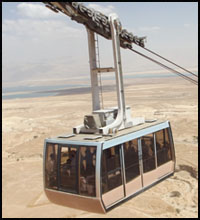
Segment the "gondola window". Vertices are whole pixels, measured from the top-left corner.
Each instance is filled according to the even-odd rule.
[[[68,145],[47,144],[46,153],[45,174],[45,184],[47,188],[66,192],[70,193],[79,194],[85,196],[89,196],[93,197],[96,196],[95,178],[96,160],[96,147],[85,146],[75,147]]]
[[[169,139],[169,134],[168,129],[164,129],[157,132],[156,133],[156,142],[157,158],[157,162],[158,166],[159,166],[171,160],[172,160],[172,156],[171,145]]]
[[[46,160],[45,169],[46,167],[45,177],[46,187],[54,189],[57,189],[57,161],[58,145],[52,144],[48,144],[47,147],[46,156]]]
[[[77,184],[77,174],[78,172],[77,167],[77,163],[78,157],[77,150],[76,148],[68,147],[61,147],[60,158],[60,170],[59,174],[60,186],[59,186],[62,190],[70,192],[78,193]]]
[[[95,178],[96,157],[96,147],[80,147],[80,175],[79,179],[80,189],[80,193],[81,195],[90,196],[94,196],[96,195]]]
[[[148,135],[144,136],[141,139],[142,147],[142,151],[143,167],[143,172],[145,173],[154,170],[156,168],[155,157],[154,139],[153,134],[152,133]]]
[[[127,142],[123,144],[124,148],[124,155],[125,167],[126,181],[127,183],[133,179],[140,175],[139,163],[138,150],[138,141],[139,140],[135,139],[134,140]]]
[[[103,151],[102,162],[102,193],[105,193],[113,189],[118,187],[118,186],[122,185],[122,175],[120,159],[120,153],[119,149],[120,145],[109,148]]]

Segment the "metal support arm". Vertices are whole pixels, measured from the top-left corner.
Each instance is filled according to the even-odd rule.
[[[126,110],[124,92],[123,80],[122,71],[122,67],[120,49],[120,43],[119,36],[120,28],[120,24],[118,19],[112,15],[110,15],[109,20],[110,18],[110,23],[112,39],[113,51],[114,64],[115,72],[116,84],[118,103],[118,112],[117,117],[113,123],[107,126],[100,129],[103,134],[113,133],[123,124],[121,123],[125,123],[126,119]]]
[[[99,92],[98,77],[98,73],[95,71],[97,68],[96,54],[95,41],[94,32],[87,28],[88,40],[88,46],[89,54],[90,72],[91,83],[92,97],[93,111],[101,109],[100,108],[100,103]]]
[[[139,124],[144,122],[144,118],[137,118],[133,120],[131,116],[130,108],[125,105],[124,87],[123,82],[122,66],[120,48],[120,39],[121,25],[117,17],[113,15],[110,15],[109,18],[112,41],[113,54],[114,64],[114,68],[101,68],[102,71],[106,70],[110,70],[115,72],[116,85],[117,95],[117,104],[118,104],[117,108],[112,108],[104,110],[100,110],[100,103],[99,92],[97,64],[95,41],[94,32],[87,28],[90,66],[91,84],[92,97],[93,115],[86,115],[84,121],[84,125],[78,126],[74,128],[74,133],[99,133],[104,135],[113,134],[122,129],[130,127],[134,125]],[[107,114],[113,114],[110,119],[105,119],[103,115]],[[117,116],[113,116],[116,114],[117,112]]]

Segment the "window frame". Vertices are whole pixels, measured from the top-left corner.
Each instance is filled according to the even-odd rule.
[[[86,197],[90,197],[93,198],[97,197],[97,188],[97,183],[96,172],[98,164],[97,159],[98,147],[99,146],[94,144],[96,143],[89,144],[91,143],[83,143],[85,144],[80,143],[76,145],[69,143],[61,143],[49,141],[46,141],[45,143],[44,154],[44,158],[45,158],[43,163],[44,169],[44,177],[43,175],[44,182],[44,186],[46,189],[58,191],[68,193],[75,195]],[[80,162],[79,164],[80,156],[80,147],[84,147],[88,148],[92,147],[95,148],[96,153],[95,170],[95,174],[94,172],[95,177],[94,180],[95,180],[94,184],[95,190],[95,194],[94,196],[84,195],[80,194],[79,182],[80,180]],[[76,192],[63,189],[64,188],[60,187],[60,170],[61,154],[61,150],[63,147],[70,148],[75,148],[77,149],[76,154],[77,154],[76,167],[76,173],[79,175],[76,175]],[[53,145],[53,146],[57,145],[57,165],[56,163],[57,169],[57,177],[56,175],[57,181],[57,189],[49,188],[46,183],[46,161],[47,157],[48,145]]]
[[[45,159],[43,163],[45,164],[43,164],[44,168],[44,187],[52,190],[58,190],[58,172],[56,172],[56,180],[57,184],[56,187],[55,185],[56,189],[52,187],[52,188],[48,186],[47,185],[47,179],[46,181],[47,177],[47,156],[48,148],[50,148],[49,144],[50,145],[54,148],[53,150],[55,153],[55,149],[57,146],[57,150],[56,155],[57,156],[56,160],[57,164],[55,164],[56,169],[58,169],[58,144],[56,143],[46,143],[46,146],[44,150],[44,155]]]
[[[70,145],[69,147],[67,144],[64,144],[65,145],[67,146],[62,146],[64,145],[62,144],[58,144],[58,148],[57,169],[58,170],[57,174],[58,176],[57,181],[58,191],[59,191],[75,194],[79,194],[79,175],[76,175],[76,185],[75,190],[77,191],[70,191],[69,189],[67,190],[63,188],[62,188],[60,183],[61,181],[60,172],[61,172],[60,170],[61,166],[60,168],[61,162],[61,152],[62,148],[75,148],[77,149],[76,154],[77,158],[76,159],[76,174],[79,174],[79,171],[80,167],[78,166],[79,156],[79,147],[76,146],[76,147]]]
[[[174,150],[173,141],[171,136],[171,132],[170,127],[169,127],[162,129],[156,132],[155,133],[155,137],[156,143],[155,141],[156,147],[156,151],[157,163],[157,167],[159,167],[165,164],[170,161],[174,161],[174,155],[173,148]],[[169,146],[171,159],[166,161],[166,162],[159,164],[158,161],[158,152],[159,152],[157,148],[157,142],[156,133],[160,132],[161,130],[162,132],[162,138],[163,136],[162,141],[165,149],[166,145],[165,147],[166,143],[166,135],[168,136]]]
[[[122,145],[123,151],[123,160],[122,158],[124,165],[124,172],[125,184],[126,184],[132,181],[140,175],[141,175],[140,167],[140,163],[139,150],[140,152],[139,145],[139,138],[135,138],[131,140],[123,143]],[[126,160],[125,156],[126,158],[125,149],[125,143],[134,141],[135,140],[137,144],[137,155],[138,161],[136,162],[134,162],[130,165],[126,167]],[[139,175],[137,176],[132,177],[132,178],[127,180],[128,176],[127,178],[127,169],[129,169],[136,166],[137,164],[139,168]]]
[[[106,149],[102,149],[101,154],[102,155],[101,158],[100,179],[100,183],[101,195],[102,195],[111,191],[120,186],[123,186],[124,189],[125,186],[124,177],[123,173],[124,174],[123,160],[124,160],[121,150],[122,150],[122,144],[117,144],[119,145],[111,146],[111,147]],[[107,170],[103,176],[103,165],[102,161],[103,159],[103,155],[104,151],[108,150],[109,149],[113,148],[114,147],[118,147],[119,149],[119,160],[120,166],[112,170],[108,171]],[[118,186],[113,188],[106,191],[103,191],[103,178],[107,179],[106,180],[107,187],[109,188],[108,177],[108,175],[118,171],[120,171],[121,180],[121,184]],[[107,160],[106,162],[106,167],[107,165]]]
[[[140,141],[142,154],[142,174],[145,174],[149,172],[153,171],[157,169],[157,158],[156,156],[158,155],[155,155],[157,151],[156,152],[155,139],[155,132],[151,132],[153,133],[150,133],[140,137]],[[153,144],[152,144],[154,151],[153,150],[153,155],[146,160],[148,160],[152,158],[154,158],[155,168],[154,168],[150,170],[146,170],[148,171],[144,172],[144,158],[143,149],[142,138],[146,137],[144,136],[149,136],[147,135],[152,135]]]

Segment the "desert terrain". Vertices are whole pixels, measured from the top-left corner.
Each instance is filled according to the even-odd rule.
[[[2,101],[2,185],[2,217],[7,218],[120,218],[162,218],[166,217],[171,218],[198,218],[198,95],[197,86],[180,78],[170,77],[169,78],[136,80],[130,79],[124,81],[129,84],[125,88],[126,104],[132,107],[132,117],[137,116],[143,116],[149,119],[153,118],[167,120],[171,122],[176,155],[176,171],[174,175],[146,191],[131,199],[105,214],[98,214],[56,205],[49,202],[43,191],[43,145],[45,137],[51,137],[61,134],[72,133],[72,128],[77,125],[82,124],[84,115],[91,113],[91,93],[67,95],[63,92],[58,96],[25,99],[5,100]],[[104,93],[104,101],[105,107],[109,107],[116,106],[116,92],[111,90]]]

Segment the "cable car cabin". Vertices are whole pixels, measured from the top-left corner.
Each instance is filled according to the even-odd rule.
[[[104,213],[114,207],[121,202],[126,200],[134,196],[173,174],[175,169],[175,154],[170,123],[167,121],[163,122],[159,121],[147,121],[143,117],[137,118],[132,118],[130,107],[125,104],[121,54],[120,49],[122,47],[140,53],[132,49],[132,43],[144,47],[144,37],[139,38],[123,29],[118,17],[112,14],[107,17],[96,11],[88,8],[77,2],[44,2],[49,8],[56,12],[60,11],[79,23],[85,25],[88,37],[88,47],[89,55],[92,101],[92,114],[85,115],[83,124],[73,128],[73,134],[69,135],[59,136],[55,138],[45,140],[44,151],[44,189],[49,200],[57,204],[99,213]],[[116,81],[117,103],[117,107],[104,109],[103,102],[101,79],[100,75],[107,72],[114,72]],[[99,53],[98,34],[112,41],[113,57],[113,61],[114,67],[101,67]]]
[[[50,139],[45,139],[44,150],[44,187],[46,195],[50,201],[57,204],[98,213],[104,213],[123,201],[128,199],[134,196],[173,174],[175,169],[175,155],[172,134],[169,121],[164,122],[156,121],[157,122],[146,123],[123,130],[112,136],[105,136],[90,134],[83,134],[60,136]]]

